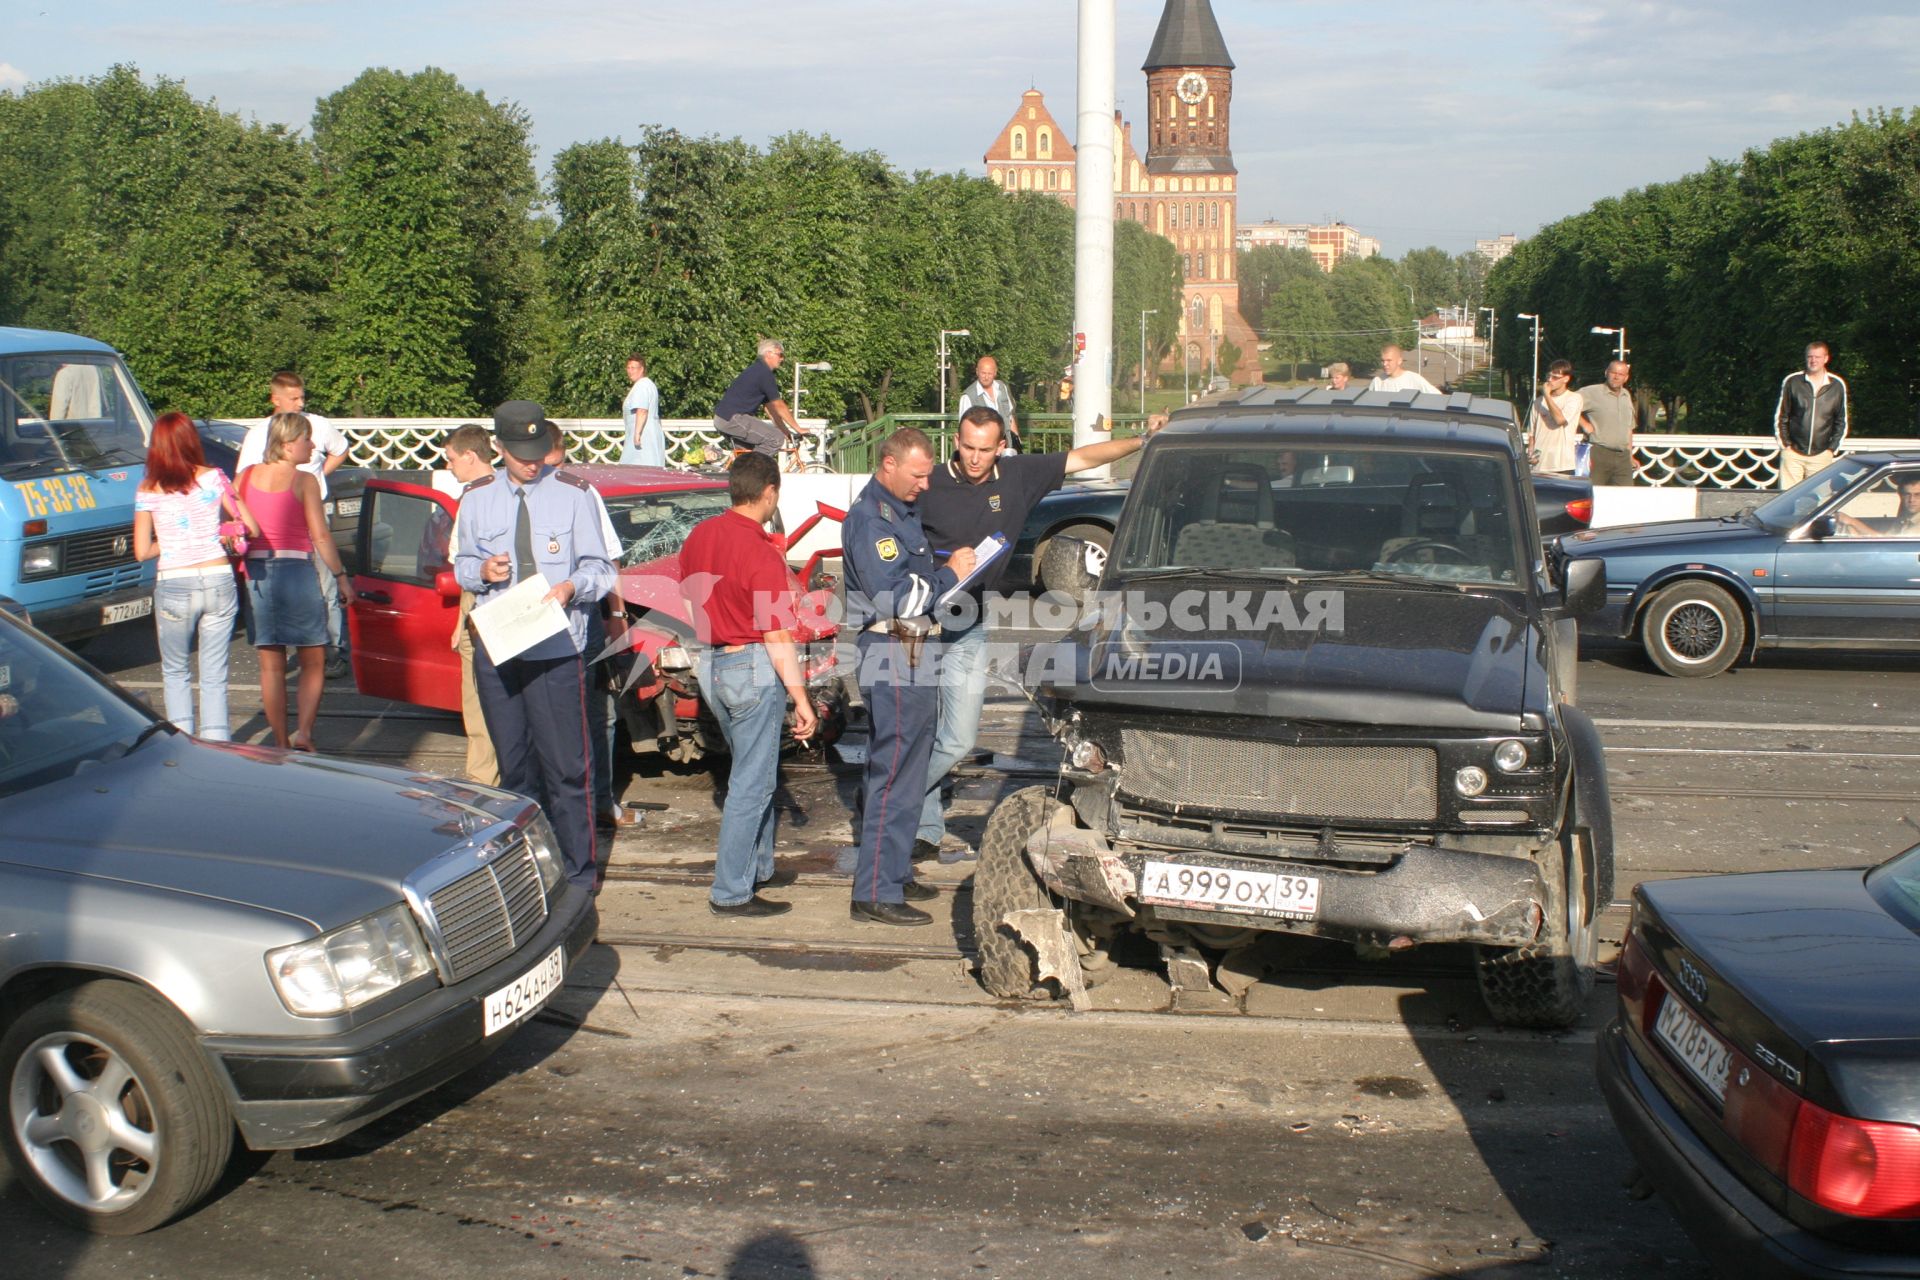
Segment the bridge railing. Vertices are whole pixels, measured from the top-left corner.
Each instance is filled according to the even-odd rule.
[[[1643,482],[1655,486],[1712,489],[1770,489],[1777,486],[1779,445],[1771,436],[1644,434],[1636,436],[1635,456]],[[379,469],[427,469],[442,465],[441,445],[449,431],[467,422],[488,423],[485,418],[330,419],[350,440],[350,461]],[[829,453],[835,470],[855,474],[873,470],[879,443],[898,426],[915,425],[932,437],[942,461],[951,454],[955,418],[929,414],[900,414],[833,427]],[[664,419],[670,461],[683,467],[710,466],[726,458],[733,443],[712,430],[712,419]],[[557,419],[568,437],[572,456],[579,461],[615,462],[621,450],[620,420],[612,418]],[[1071,418],[1064,414],[1032,414],[1022,420],[1023,441],[1030,452],[1051,452],[1071,448]],[[1846,450],[1920,449],[1920,439],[1860,438],[1849,441]],[[1139,430],[1139,415],[1115,415],[1115,435],[1126,436]],[[801,419],[802,427],[816,431],[827,426],[823,419]]]

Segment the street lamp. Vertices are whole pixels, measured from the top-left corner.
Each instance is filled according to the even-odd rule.
[[[833,368],[830,362],[820,361],[818,362],[795,362],[793,369],[794,378],[793,382],[792,405],[796,418],[800,407],[801,385],[801,371],[827,372]]]
[[[944,420],[947,411],[946,406],[948,357],[947,338],[971,336],[968,329],[948,330],[942,329],[939,333],[939,394],[940,416]]]
[[[1144,417],[1145,413],[1147,348],[1146,343],[1147,317],[1158,314],[1157,309],[1145,309],[1140,314],[1140,411]]]
[[[1494,350],[1497,319],[1497,311],[1491,306],[1482,306],[1477,308],[1478,312],[1488,315],[1488,368],[1490,376],[1494,366]],[[1488,392],[1491,394],[1491,385]],[[1488,382],[1491,383],[1491,375]]]
[[[1617,336],[1616,352],[1616,359],[1624,363],[1628,352],[1626,344],[1627,334],[1625,326],[1613,327],[1593,326],[1589,332],[1598,335]]]
[[[1184,345],[1183,354],[1183,404],[1192,402],[1190,386],[1192,365],[1198,354],[1197,342],[1188,340]]]
[[[1516,318],[1531,322],[1532,330],[1532,381],[1530,387],[1530,400],[1534,402],[1538,401],[1538,373],[1540,342],[1540,320],[1538,314],[1528,313],[1519,313]]]

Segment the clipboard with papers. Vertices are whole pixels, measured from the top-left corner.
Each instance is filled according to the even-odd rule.
[[[939,597],[935,604],[936,608],[943,607],[969,588],[996,559],[1008,550],[1008,541],[1002,533],[992,533],[985,538],[974,548],[977,563],[972,571]]]

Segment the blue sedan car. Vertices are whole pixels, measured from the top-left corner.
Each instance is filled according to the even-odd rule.
[[[1713,676],[1762,648],[1920,650],[1920,451],[1850,453],[1825,470],[1753,509],[1721,518],[1657,523],[1578,533],[1560,541],[1567,558],[1599,558],[1606,564],[1607,605],[1580,623],[1587,636],[1637,640],[1660,671],[1676,676]]]

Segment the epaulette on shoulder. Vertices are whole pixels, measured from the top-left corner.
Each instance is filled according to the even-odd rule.
[[[584,491],[591,491],[592,487],[584,478],[566,469],[557,469],[554,473],[555,478],[561,482]]]
[[[488,474],[476,479],[465,486],[463,493],[468,493],[491,484],[497,479],[497,473],[489,472]]]

